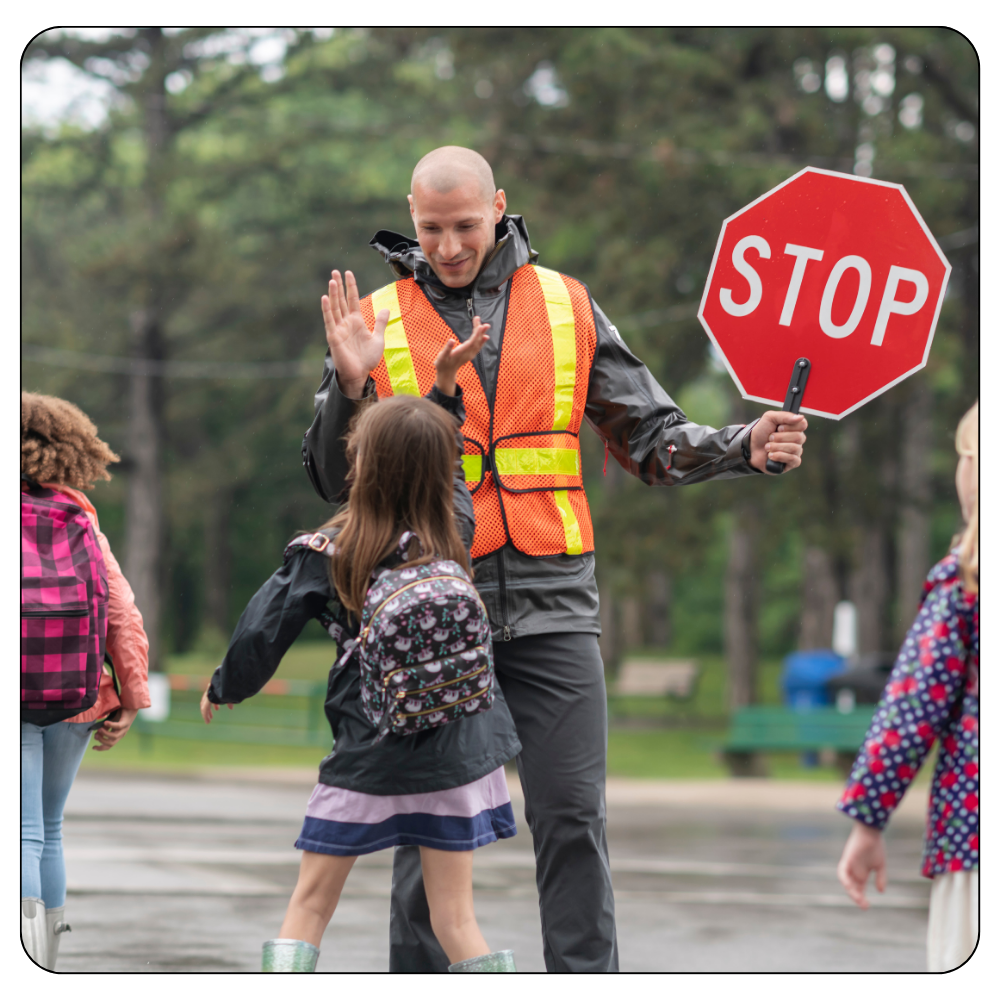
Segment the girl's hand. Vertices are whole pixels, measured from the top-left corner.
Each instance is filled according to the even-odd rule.
[[[107,719],[99,729],[94,732],[95,738],[100,745],[96,745],[92,748],[97,751],[105,751],[111,749],[126,734],[137,715],[138,710],[121,708],[118,719],[114,721]]]
[[[435,358],[435,365],[437,376],[435,384],[438,390],[447,396],[454,396],[456,392],[455,376],[461,366],[474,358],[488,338],[487,334],[490,324],[482,324],[478,315],[473,320],[473,330],[469,339],[463,345],[454,339],[450,339]]]
[[[201,698],[200,707],[201,714],[206,724],[210,724],[215,713],[221,706],[211,702],[208,698],[208,688]],[[229,702],[228,707],[231,711],[234,705]]]
[[[852,900],[862,909],[867,909],[869,904],[865,894],[865,888],[869,875],[874,871],[876,888],[881,894],[885,891],[887,884],[886,859],[881,832],[856,820],[847,841],[837,869],[838,878]]]

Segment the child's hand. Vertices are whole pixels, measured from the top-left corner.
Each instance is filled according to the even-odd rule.
[[[876,888],[881,894],[885,891],[887,884],[886,859],[881,832],[860,822],[856,821],[847,841],[837,869],[838,878],[852,900],[862,909],[867,909],[869,904],[865,894],[865,888],[869,875],[874,871]]]
[[[437,373],[435,385],[439,391],[448,396],[454,396],[456,392],[455,376],[459,368],[464,364],[474,358],[488,338],[487,334],[490,324],[482,324],[478,315],[473,320],[473,330],[469,339],[463,344],[450,338],[434,360]]]
[[[208,688],[201,698],[200,707],[201,714],[206,724],[210,724],[214,716],[214,712],[222,707],[212,702],[208,698]],[[232,710],[233,706],[230,702],[227,707]]]

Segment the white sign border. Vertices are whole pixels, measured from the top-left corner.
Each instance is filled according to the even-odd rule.
[[[750,395],[745,390],[723,350],[711,330],[704,316],[709,291],[728,224],[796,179],[808,173],[820,174],[895,189],[899,191],[945,267],[945,273],[932,321],[922,360],[919,364],[859,402],[838,414],[801,406],[801,412],[836,420],[840,420],[926,366],[951,273],[952,267],[903,185],[897,183],[871,178],[867,178],[807,165],[724,220],[721,229],[697,314],[700,323],[724,362],[728,372],[744,399],[783,407],[784,401]]]

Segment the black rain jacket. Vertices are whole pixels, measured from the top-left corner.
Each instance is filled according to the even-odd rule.
[[[597,304],[591,299],[598,337],[589,381],[585,418],[621,466],[648,485],[679,485],[758,473],[748,463],[743,447],[752,426],[734,425],[716,429],[691,422],[630,350]],[[475,583],[489,612],[495,641],[545,632],[576,631],[601,634],[593,553],[536,558],[521,553],[509,544],[475,562]],[[473,315],[490,324],[492,336],[473,362],[489,399],[496,380],[500,337],[512,273],[525,264],[538,262],[522,217],[507,214],[496,227],[496,244],[473,284],[456,290],[444,286],[430,268],[414,238],[380,230],[370,243],[392,267],[393,279],[412,276],[461,343],[471,335]],[[303,461],[314,489],[325,500],[336,503],[348,472],[341,439],[360,403],[341,394],[328,351],[315,405],[315,418],[303,441]],[[375,395],[375,382],[369,377],[364,396]]]
[[[340,671],[331,671],[324,708],[333,733],[333,748],[320,764],[319,782],[373,795],[415,794],[457,787],[481,778],[516,756],[522,749],[500,686],[494,680],[495,702],[491,709],[430,730],[403,736],[391,734],[376,743],[376,731],[361,708],[360,673],[353,659]],[[339,642],[358,636],[359,622],[343,610],[329,579],[328,555],[297,547],[253,597],[240,618],[223,662],[215,671],[207,695],[214,704],[239,703],[259,692],[276,671],[283,656],[311,618],[318,619]],[[461,462],[455,462],[455,518],[466,549],[471,548],[475,524],[471,498],[465,485]],[[460,427],[466,417],[461,392],[450,398],[433,389],[428,397],[449,411]],[[390,556],[386,566],[399,560]]]

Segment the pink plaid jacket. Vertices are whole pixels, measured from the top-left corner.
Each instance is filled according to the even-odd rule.
[[[59,484],[46,483],[40,485],[66,495],[83,509],[92,522],[105,560],[109,589],[108,619],[106,649],[113,661],[121,690],[121,701],[116,695],[111,677],[106,673],[102,676],[98,699],[93,707],[66,721],[73,722],[89,722],[103,717],[121,706],[131,710],[148,707],[150,703],[147,681],[148,667],[148,640],[144,630],[141,614],[135,604],[134,595],[111,550],[107,539],[100,530],[96,509],[83,493]]]

